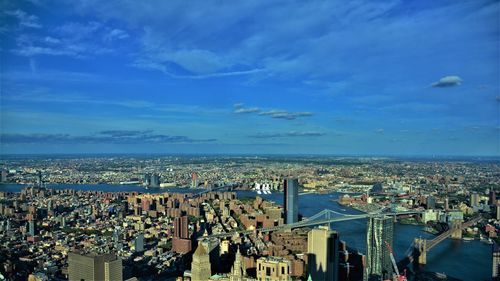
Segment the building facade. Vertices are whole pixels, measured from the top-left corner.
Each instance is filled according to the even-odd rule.
[[[191,281],[208,281],[211,276],[211,266],[209,254],[203,245],[199,244],[193,256],[191,267]]]
[[[262,257],[257,260],[257,266],[256,270],[257,274],[257,281],[291,281],[292,279],[290,274],[291,268],[291,262],[285,258],[279,257],[270,256],[266,257]]]
[[[284,180],[284,201],[285,223],[288,224],[298,222],[298,191],[299,185],[297,179],[288,178]]]
[[[82,255],[75,253],[68,253],[68,277],[69,281],[119,281],[123,280],[122,271],[122,260],[113,254],[95,255],[96,254],[86,255]]]
[[[392,281],[393,273],[392,263],[391,259],[389,246],[391,249],[393,245],[393,239],[394,225],[393,218],[386,216],[380,217],[369,218],[367,229],[367,251],[365,272],[364,276],[364,280],[384,280],[388,279]]]
[[[308,272],[312,279],[316,281],[338,281],[339,256],[339,240],[338,233],[329,229],[328,227],[320,227],[311,230],[308,234]]]

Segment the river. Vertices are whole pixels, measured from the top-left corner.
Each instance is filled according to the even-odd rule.
[[[492,265],[491,252],[491,245],[486,244],[479,241],[461,241],[446,239],[431,250],[427,256],[427,264],[423,269],[427,271],[440,272],[462,280],[491,280],[491,269]],[[299,195],[299,212],[304,216],[309,217],[325,209],[329,209],[337,212],[349,214],[359,214],[359,211],[342,206],[332,200],[337,199],[341,193],[319,194],[307,193]],[[365,233],[366,229],[366,219],[333,223],[332,228],[339,232],[340,238],[348,243],[349,247],[357,249],[361,252],[366,253]],[[146,189],[142,186],[128,185],[117,185],[101,184],[97,185],[53,184],[46,187],[57,189],[95,190],[108,192],[129,191],[137,191],[150,193],[169,192],[193,192],[193,190],[177,188],[159,189]],[[395,229],[393,246],[396,260],[401,259],[415,237],[429,238],[434,236],[423,231],[423,226],[396,224]],[[258,195],[281,205],[283,201],[283,193],[275,193]],[[18,192],[25,186],[18,184],[0,184],[0,191]],[[239,197],[251,197],[258,196],[254,191],[236,191]]]

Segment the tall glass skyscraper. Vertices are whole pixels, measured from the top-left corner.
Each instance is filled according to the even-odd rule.
[[[371,280],[392,280],[393,274],[392,262],[390,256],[390,252],[388,245],[392,248],[393,244],[393,239],[394,225],[392,217],[385,216],[383,217],[377,217],[368,219],[367,234],[367,248],[366,265],[364,277],[364,281]]]
[[[285,222],[286,224],[298,222],[298,191],[299,185],[297,179],[289,179],[284,179],[284,200]]]

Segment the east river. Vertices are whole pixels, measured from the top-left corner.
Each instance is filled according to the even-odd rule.
[[[468,241],[446,239],[431,250],[427,256],[427,264],[423,270],[443,273],[462,280],[491,280],[491,271],[492,265],[491,250],[492,246],[476,240]],[[325,209],[329,209],[340,213],[357,214],[361,212],[340,205],[332,200],[336,199],[342,194],[338,193],[320,194],[309,193],[299,195],[299,213],[306,217],[311,216]],[[331,224],[333,229],[339,232],[340,238],[347,242],[348,246],[364,253],[366,252],[366,220],[353,220]],[[110,185],[104,184],[94,185],[56,184],[47,186],[48,188],[61,189],[94,190],[109,192],[137,191],[150,193],[169,192],[196,192],[196,190],[174,188],[168,189],[145,189],[141,186],[125,185]],[[423,226],[396,224],[394,236],[394,249],[396,260],[401,259],[411,244],[415,237],[430,238],[434,236],[423,231]],[[283,201],[283,193],[261,194],[260,196],[281,205]],[[0,191],[18,192],[25,186],[18,184],[1,184]],[[259,194],[253,191],[237,191],[238,197],[254,197]]]

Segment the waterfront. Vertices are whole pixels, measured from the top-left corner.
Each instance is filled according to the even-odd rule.
[[[475,241],[458,241],[447,239],[430,251],[427,258],[428,263],[423,269],[427,271],[441,272],[463,280],[491,280],[491,245]],[[322,194],[306,193],[299,196],[299,212],[306,217],[316,214],[324,209],[328,209],[342,213],[351,214],[357,214],[361,212],[338,204],[330,199],[336,199],[342,194],[338,193]],[[350,247],[365,253],[366,249],[365,235],[366,231],[366,220],[357,220],[344,222],[334,223],[331,228],[339,232],[341,239],[346,241]],[[141,186],[127,185],[111,185],[105,184],[93,185],[50,184],[49,188],[61,189],[94,190],[108,192],[128,192],[135,191],[152,193],[167,192],[197,192],[197,190],[180,188],[160,189],[146,189]],[[415,237],[432,237],[433,235],[424,232],[422,226],[395,224],[394,249],[397,260],[401,259]],[[19,192],[25,185],[17,184],[1,184],[0,191]],[[283,197],[282,193],[258,195],[265,199],[273,201],[281,205]],[[238,197],[253,197],[259,194],[252,191],[237,191]]]

